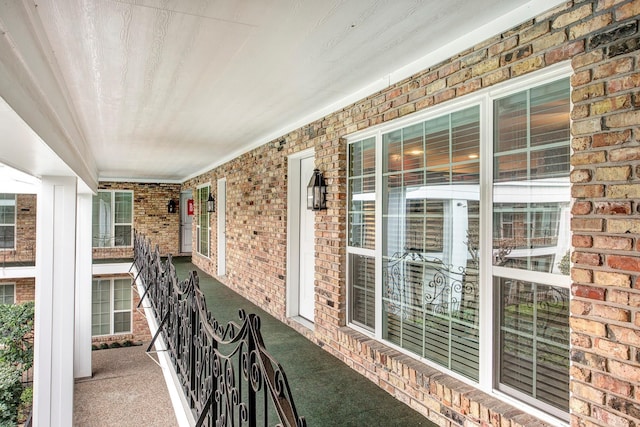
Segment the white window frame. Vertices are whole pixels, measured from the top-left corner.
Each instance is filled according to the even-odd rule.
[[[347,230],[345,241],[348,261],[350,253],[375,257],[376,271],[376,307],[374,332],[351,322],[351,301],[346,301],[348,326],[426,364],[444,372],[448,375],[522,409],[534,416],[554,424],[567,425],[568,413],[564,416],[542,410],[499,390],[496,377],[497,370],[494,364],[496,352],[495,343],[499,320],[494,297],[497,293],[493,285],[493,276],[510,277],[569,289],[571,282],[570,277],[556,274],[510,269],[492,265],[491,255],[493,235],[493,148],[494,128],[493,105],[494,100],[537,86],[571,76],[572,70],[569,62],[563,62],[523,77],[512,79],[495,87],[482,90],[391,122],[346,136],[347,147],[352,144],[374,136],[376,143],[375,214],[375,249],[365,249],[349,246]],[[382,185],[382,135],[411,125],[470,107],[475,105],[480,106],[480,225],[479,248],[481,255],[479,269],[479,352],[479,381],[475,382],[383,339],[382,274]],[[349,266],[347,261],[347,299],[350,299]],[[348,211],[345,220],[349,222]]]
[[[14,230],[14,236],[13,243],[12,247],[0,248],[0,251],[12,251],[16,250],[17,244],[17,195],[13,193],[2,193],[5,195],[13,195],[13,203],[14,209],[13,222],[11,225],[10,223],[4,224],[0,224],[1,226],[6,227],[12,226]],[[4,199],[0,201],[1,202],[8,202],[8,199]]]
[[[16,302],[16,283],[0,283],[0,287],[4,288],[7,287],[11,286],[12,288],[12,297],[13,301],[10,303],[5,303],[4,301],[0,301],[0,304],[15,304]],[[5,295],[4,290],[3,291],[2,295],[4,296]]]
[[[200,192],[207,187],[207,198],[211,191],[211,183],[208,183],[197,186],[196,191],[197,208],[196,225],[196,252],[200,255],[206,258],[210,258],[211,252],[211,213],[207,211],[207,206],[206,202],[202,203],[201,201]],[[200,222],[201,215],[203,208],[206,215],[207,241],[207,254],[200,252],[201,246],[201,237],[202,225]]]
[[[129,248],[133,247],[134,213],[134,192],[131,190],[120,190],[114,189],[112,190],[98,190],[97,193],[110,193],[111,195],[110,199],[111,203],[110,221],[111,225],[110,236],[111,236],[109,244],[104,246],[94,246],[92,241],[92,248]],[[131,223],[115,223],[115,193],[126,193],[131,195]],[[116,226],[130,226],[131,234],[129,245],[115,245],[115,232]],[[92,230],[94,225],[92,224]]]
[[[109,278],[94,278],[92,281],[92,290],[93,292],[93,287],[96,281],[109,281],[109,333],[105,334],[92,335],[92,337],[101,337],[119,335],[127,335],[133,333],[133,290],[130,286],[130,305],[129,309],[116,310],[114,302],[115,284],[115,280],[124,280],[128,278],[124,277],[111,277]],[[125,313],[128,312],[130,316],[130,327],[128,331],[114,332],[115,318],[115,313]],[[91,326],[93,330],[93,320]]]

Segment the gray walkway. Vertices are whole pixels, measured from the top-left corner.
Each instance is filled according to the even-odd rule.
[[[92,352],[93,377],[76,381],[74,392],[74,426],[90,427],[133,426],[139,427],[152,426],[172,427],[178,426],[161,369],[145,352],[147,345],[123,348],[98,350]]]

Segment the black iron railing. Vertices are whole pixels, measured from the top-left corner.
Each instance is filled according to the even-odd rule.
[[[219,323],[207,309],[204,297],[199,287],[199,278],[194,270],[186,280],[179,281],[170,255],[163,263],[157,248],[153,250],[144,237],[135,233],[134,264],[144,288],[141,304],[146,297],[154,311],[159,327],[149,346],[150,351],[158,337],[162,336],[186,398],[189,403],[197,426],[217,426],[221,427],[269,425],[306,427],[305,418],[298,416],[283,367],[266,351],[260,329],[260,320],[258,316],[239,311],[240,322]]]

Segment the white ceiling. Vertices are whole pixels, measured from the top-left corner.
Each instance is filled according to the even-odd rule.
[[[0,11],[0,95],[7,103],[0,103],[0,160],[34,175],[59,174],[58,167],[37,159],[52,151],[93,189],[96,180],[123,179],[179,182],[384,87],[558,4],[558,0],[184,0],[57,0],[53,1],[1,0]],[[45,147],[16,150],[17,146],[37,147],[33,132],[4,132],[2,116],[12,109],[43,139]]]

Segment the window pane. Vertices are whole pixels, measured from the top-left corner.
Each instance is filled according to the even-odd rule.
[[[527,115],[527,92],[522,92],[496,101],[494,115],[496,121],[495,132],[495,145],[494,152],[498,153],[520,149],[527,147],[528,134]]]
[[[16,198],[15,194],[0,193],[0,225],[15,225],[16,205]]]
[[[570,248],[569,231],[570,205],[569,158],[569,83],[567,78],[559,81],[513,95],[496,102],[496,124],[494,168],[493,263],[500,266],[546,272],[561,273],[558,265]],[[522,123],[518,129],[519,138],[517,144],[506,144],[504,136],[511,127],[513,117],[504,106],[517,105],[520,113],[524,111],[524,117],[517,116]]]
[[[92,335],[106,335],[110,333],[110,316],[111,312],[110,301],[110,280],[93,280],[92,297]]]
[[[111,192],[99,191],[97,195],[93,196],[92,219],[92,229],[93,247],[108,247],[112,246],[112,215]]]
[[[560,80],[549,84],[531,89],[530,93],[531,101],[530,121],[531,133],[531,145],[536,146],[569,141],[570,134],[568,125],[570,113],[570,89],[565,80]]]
[[[13,249],[15,246],[15,234],[16,212],[16,198],[15,194],[6,194],[2,193],[0,196],[0,249]]]
[[[117,224],[131,224],[133,216],[132,210],[133,204],[132,193],[128,192],[114,192],[115,210],[115,215],[114,222]]]
[[[115,231],[114,246],[132,246],[132,227],[129,225],[116,225],[114,228]]]
[[[350,280],[350,313],[351,321],[373,330],[375,323],[375,261],[373,257],[364,256],[353,254],[349,254]]]
[[[569,293],[568,289],[509,279],[495,278],[500,291],[501,310],[500,331],[500,382],[532,397],[564,411],[568,411],[569,389]]]
[[[15,286],[14,284],[3,284],[1,285],[0,286],[0,304],[14,304],[14,300]]]
[[[122,333],[126,333],[131,331],[131,312],[118,312],[114,314],[114,334]]]
[[[382,249],[383,253],[383,337],[393,343],[472,379],[478,379],[478,308],[479,162],[479,107],[473,107],[403,129],[383,139],[383,149],[393,152],[396,144],[411,144],[412,148],[424,141],[426,152],[426,164],[410,155],[408,150],[402,151],[402,167],[383,174],[383,219]],[[415,134],[423,129],[423,139]]]
[[[350,166],[349,173],[349,187],[348,238],[349,246],[366,248],[370,249],[374,248],[375,238],[375,138],[370,138],[349,145],[350,156],[349,161]]]
[[[132,291],[129,279],[114,279],[114,310],[131,310],[131,293]]]
[[[15,244],[15,226],[11,225],[11,226],[2,225],[0,228],[0,249],[10,249],[14,248]]]

